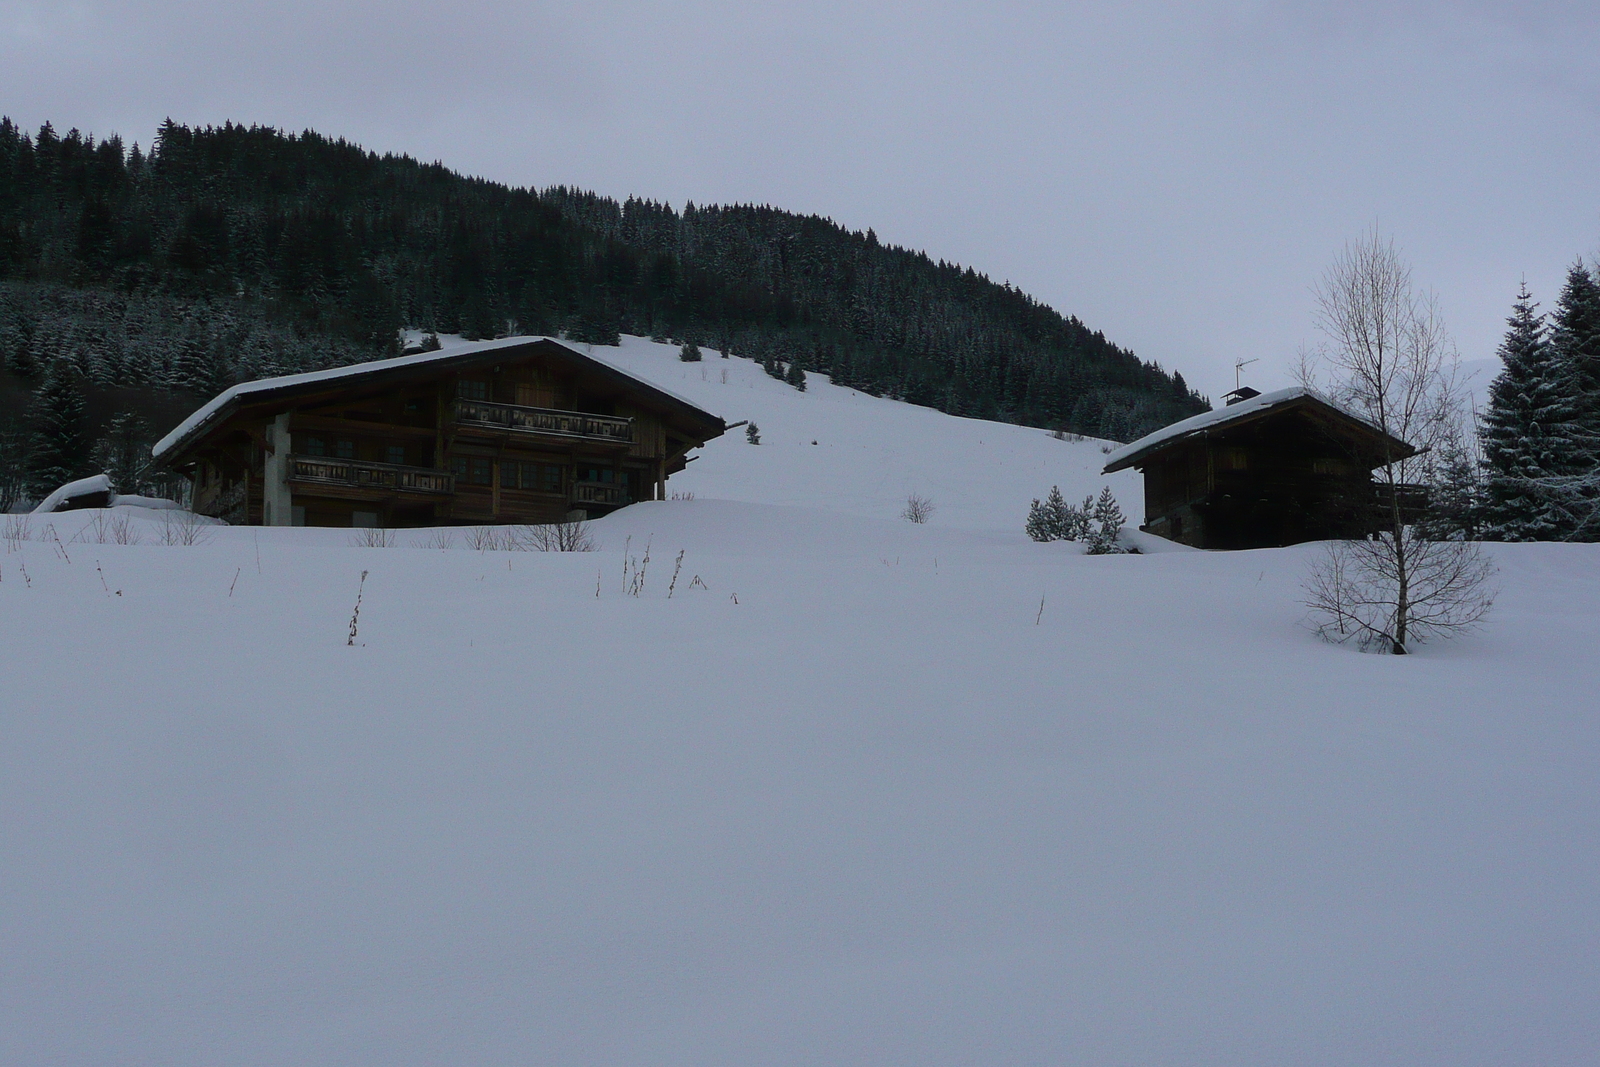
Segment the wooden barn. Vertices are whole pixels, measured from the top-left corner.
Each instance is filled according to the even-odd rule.
[[[202,407],[152,449],[157,462],[191,477],[196,511],[236,524],[399,527],[443,524],[540,523],[596,517],[635,501],[665,498],[667,478],[689,462],[686,453],[725,432],[722,419],[556,339],[523,337],[459,345],[437,351],[236,385]]]
[[[1108,455],[1105,474],[1132,467],[1145,474],[1145,520],[1140,529],[1197,548],[1236,549],[1283,546],[1313,540],[1364,536],[1374,528],[1380,495],[1371,471],[1387,463],[1414,455],[1416,449],[1309,389],[1293,388],[1264,394],[1244,389],[1225,407],[1183,420],[1131,443]]]

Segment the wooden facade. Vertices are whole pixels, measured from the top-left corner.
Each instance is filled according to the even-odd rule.
[[[1198,548],[1235,549],[1283,546],[1313,540],[1366,536],[1375,527],[1380,500],[1372,469],[1414,454],[1414,448],[1307,390],[1295,389],[1264,395],[1171,426],[1113,452],[1105,473],[1132,467],[1145,474],[1145,519],[1140,529]]]
[[[543,523],[597,517],[636,501],[665,498],[667,477],[685,467],[688,452],[725,431],[722,420],[557,340],[521,338],[457,346],[452,349],[236,386],[213,400],[155,447],[157,461],[192,478],[196,510],[236,524],[399,527],[456,524]]]

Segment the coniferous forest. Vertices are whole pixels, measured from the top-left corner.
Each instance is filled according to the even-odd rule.
[[[956,413],[1126,440],[1210,406],[1182,380],[1008,285],[818,218],[754,206],[674,208],[633,198],[623,202],[571,189],[515,189],[311,133],[292,135],[261,127],[190,128],[168,120],[146,150],[44,126],[32,135],[0,119],[0,472],[0,504],[136,452],[127,441],[160,433],[203,399],[238,381],[395,355],[403,326],[484,339],[513,333],[552,334],[603,345],[626,333],[697,344],[761,360],[777,374],[828,373],[836,383]],[[57,426],[53,440],[40,441],[43,425]]]

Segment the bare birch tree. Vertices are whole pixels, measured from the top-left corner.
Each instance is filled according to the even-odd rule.
[[[1314,386],[1317,369],[1327,370],[1330,398],[1375,425],[1385,436],[1383,461],[1376,471],[1378,494],[1374,533],[1366,539],[1333,544],[1326,559],[1314,568],[1305,586],[1319,632],[1332,641],[1356,641],[1365,647],[1404,655],[1413,641],[1472,628],[1493,605],[1492,566],[1474,541],[1432,540],[1407,519],[1405,501],[1412,486],[1425,481],[1433,452],[1459,435],[1462,402],[1456,376],[1456,355],[1432,295],[1414,291],[1409,269],[1390,242],[1374,232],[1347,245],[1315,288],[1318,328],[1326,338],[1301,373]],[[1392,441],[1408,442],[1416,451],[1398,448]]]

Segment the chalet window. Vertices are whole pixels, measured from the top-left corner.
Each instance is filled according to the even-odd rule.
[[[391,445],[386,447],[385,452],[385,459],[387,463],[398,465],[404,465],[406,461],[405,447],[402,445]]]
[[[304,439],[304,454],[311,456],[323,456],[327,454],[326,446],[323,438],[311,436]]]
[[[458,456],[451,459],[450,464],[452,472],[456,477],[458,484],[488,486],[492,484],[492,461],[487,458]]]
[[[467,400],[487,401],[489,397],[488,383],[484,381],[461,379],[457,385],[457,394],[459,398]]]
[[[356,454],[355,444],[352,440],[344,439],[340,439],[335,441],[335,455],[339,458],[350,459],[354,459]]]
[[[562,466],[530,462],[519,462],[507,461],[502,464],[502,486],[509,488],[519,488],[523,490],[550,493],[559,493],[562,488]]]
[[[579,467],[578,472],[578,481],[595,482],[610,484],[617,481],[617,472],[609,468],[587,467]]]

